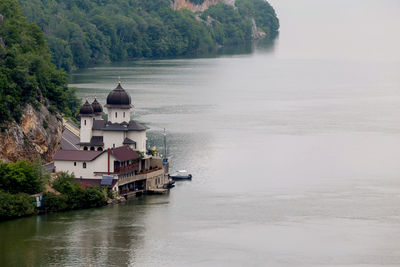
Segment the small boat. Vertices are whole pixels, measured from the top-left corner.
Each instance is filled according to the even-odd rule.
[[[190,174],[188,174],[186,170],[181,170],[171,175],[169,175],[169,177],[175,180],[190,180],[192,179],[192,175]]]

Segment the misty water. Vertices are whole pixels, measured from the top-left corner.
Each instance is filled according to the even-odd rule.
[[[172,170],[187,169],[194,175],[192,182],[178,182],[168,195],[140,197],[124,204],[95,209],[37,216],[0,223],[0,266],[127,266],[255,266],[400,265],[400,15],[400,2],[396,0],[305,0],[301,1],[273,0],[273,4],[281,21],[281,33],[274,43],[262,42],[252,47],[208,57],[137,61],[97,66],[72,73],[70,85],[79,88],[78,97],[95,94],[103,104],[109,91],[114,88],[120,74],[123,86],[131,95],[136,110],[132,118],[149,126],[149,143],[162,147],[162,126],[166,127],[168,134],[168,146]]]

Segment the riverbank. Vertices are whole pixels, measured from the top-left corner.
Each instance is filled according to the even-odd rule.
[[[8,220],[37,214],[50,213],[55,212],[104,206],[110,203],[117,203],[122,201],[107,187],[91,186],[84,187],[79,184],[73,176],[66,173],[58,173],[52,180],[39,161],[33,163],[23,160],[14,163],[1,163],[0,168],[0,221]]]

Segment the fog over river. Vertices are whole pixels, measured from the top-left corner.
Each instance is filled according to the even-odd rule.
[[[37,216],[0,223],[0,266],[127,266],[311,266],[400,265],[400,0],[272,0],[281,22],[280,36],[272,43],[261,42],[252,49],[207,57],[136,61],[104,65],[78,71],[72,74],[70,86],[78,87],[78,97],[96,94],[103,105],[108,92],[117,86],[117,76],[121,75],[122,85],[131,95],[136,110],[133,118],[149,127],[149,143],[162,147],[162,126],[167,128],[172,170],[187,169],[194,175],[191,182],[178,182],[168,195],[141,197],[124,204],[94,209]]]

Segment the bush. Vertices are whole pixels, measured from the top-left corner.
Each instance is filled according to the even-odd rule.
[[[40,159],[32,163],[28,161],[24,160],[20,160],[15,163],[0,163],[0,190],[3,190],[13,194],[20,193],[35,194],[43,191],[44,184],[47,180],[48,176],[43,169]]]
[[[61,193],[60,195],[50,194],[52,193],[46,193],[44,197],[44,206],[47,211],[57,211],[77,209],[96,207],[103,206],[107,204],[107,194],[106,189],[98,186],[91,186],[84,188],[78,183],[76,181],[73,174],[63,173],[57,174],[57,176],[52,185],[54,189]]]
[[[67,172],[63,172],[58,174],[52,184],[52,187],[59,192],[64,194],[71,195],[75,192],[80,185],[79,184],[75,182],[75,178],[73,174],[65,173]]]
[[[48,192],[43,195],[43,206],[47,212],[51,212],[62,211],[69,209],[68,202],[68,198],[67,196],[62,194],[58,195]]]
[[[34,214],[36,212],[34,199],[27,194],[23,193],[15,194],[11,194],[0,190],[0,221],[8,219],[20,217]]]

